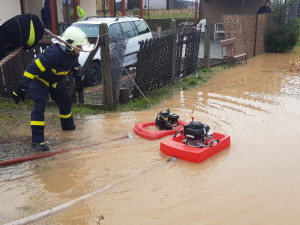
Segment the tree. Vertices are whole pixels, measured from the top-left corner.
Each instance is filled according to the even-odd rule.
[[[298,28],[297,19],[296,15],[292,12],[291,8],[294,3],[295,5],[295,0],[287,1],[277,0],[272,1],[272,16],[273,24],[272,28],[268,29],[266,33],[264,43],[265,41],[265,48],[267,52],[286,52],[292,50],[296,44],[298,39]]]

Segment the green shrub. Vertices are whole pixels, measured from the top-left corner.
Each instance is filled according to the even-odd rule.
[[[268,52],[286,52],[292,50],[296,44],[298,39],[298,24],[295,15],[291,14],[289,10],[294,1],[288,1],[283,2],[279,0],[275,0],[272,4],[272,13],[273,27],[266,31],[264,42],[265,44],[265,50]]]
[[[288,27],[284,28],[275,28],[266,32],[265,41],[265,48],[267,52],[286,52],[292,50],[296,44],[298,39],[298,32],[296,29],[292,29]]]

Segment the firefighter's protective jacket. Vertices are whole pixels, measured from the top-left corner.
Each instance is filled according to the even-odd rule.
[[[25,14],[23,15],[18,15],[10,19],[0,26],[0,60],[5,57],[7,53],[16,49],[23,46],[26,50],[36,45],[39,41],[43,37],[45,29],[44,24],[40,20],[38,16],[34,14]]]
[[[47,86],[52,87],[56,87],[58,81],[62,79],[69,74],[73,73],[75,79],[79,79],[77,74],[78,66],[78,55],[73,54],[63,46],[57,45],[53,45],[48,48],[42,53],[38,55],[36,59],[31,62],[27,67],[24,73],[21,83],[22,87],[28,87],[32,79],[37,79],[43,83]]]

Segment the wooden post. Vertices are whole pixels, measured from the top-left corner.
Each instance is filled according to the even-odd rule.
[[[69,6],[68,0],[66,0],[66,11],[67,23],[70,23],[69,13],[69,9],[68,4]]]
[[[174,34],[173,46],[172,53],[172,73],[171,75],[172,83],[174,83],[176,78],[176,50],[177,44],[176,42],[177,38],[176,25],[176,21],[177,20],[173,19],[171,21],[171,28]]]
[[[140,0],[140,17],[143,18],[143,0]]]
[[[197,27],[198,21],[198,0],[196,0],[195,7],[195,23]]]
[[[56,14],[55,12],[56,8],[56,4],[55,4],[54,0],[50,0],[50,10],[51,16],[52,32],[53,34],[57,34],[57,28],[56,24],[57,24],[56,18]]]
[[[102,0],[102,10],[105,17],[106,15],[106,1],[104,0]]]
[[[114,0],[110,0],[110,15],[113,16],[114,14]]]
[[[81,68],[79,72],[79,76],[82,77],[85,72],[86,72],[88,68],[91,64],[95,55],[97,52],[100,46],[100,42],[99,40],[98,44],[94,50],[94,51],[91,52],[88,57],[84,64]],[[84,103],[84,98],[83,91],[82,93],[78,93],[78,102],[80,103]],[[99,76],[102,76],[100,73]]]
[[[104,104],[106,104],[112,107],[114,107],[113,96],[112,84],[111,67],[110,52],[109,43],[108,28],[107,24],[103,23],[101,24],[100,25],[99,34],[101,38],[100,46],[101,46],[101,65],[102,71],[103,81],[104,99]]]
[[[161,27],[157,27],[157,35],[160,39],[161,35]]]
[[[254,41],[254,45],[253,58],[256,54],[256,46],[257,32],[257,27],[258,19],[258,15],[256,15],[255,26],[255,30]]]
[[[122,16],[125,16],[125,0],[122,0]]]
[[[74,10],[73,19],[74,22],[78,21],[77,7],[77,3],[76,5],[77,1],[75,0],[73,0],[73,12]]]
[[[210,19],[209,14],[206,18],[205,36],[204,51],[204,68],[210,68]]]

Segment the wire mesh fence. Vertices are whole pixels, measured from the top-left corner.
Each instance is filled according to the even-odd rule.
[[[164,32],[158,36],[151,38],[139,38],[143,36],[136,31],[136,34],[130,30],[123,36],[109,36],[109,31],[98,38],[90,39],[91,46],[88,46],[88,50],[94,48],[94,52],[82,52],[79,57],[79,63],[81,67],[80,72],[84,88],[83,93],[76,93],[74,80],[72,76],[67,76],[64,81],[67,85],[73,102],[97,105],[110,104],[114,105],[127,102],[131,98],[135,98],[148,93],[175,82],[175,81],[191,74],[199,68],[203,67],[204,49],[204,37],[200,30],[195,29],[191,26],[178,26],[179,29]],[[266,28],[267,17],[235,16],[230,15],[223,18],[224,22],[224,35],[217,35],[218,39],[214,38],[213,32],[209,39],[210,47],[210,65],[222,64],[224,55],[240,52],[246,52],[251,58],[256,45],[256,52],[261,53],[263,46],[263,33]],[[0,62],[0,97],[10,98],[12,93],[17,87],[26,67],[31,61],[35,57],[52,43],[48,40],[42,42],[34,48],[29,50],[24,50],[18,49]],[[221,48],[219,38],[224,39],[233,38],[237,39],[235,45]]]

